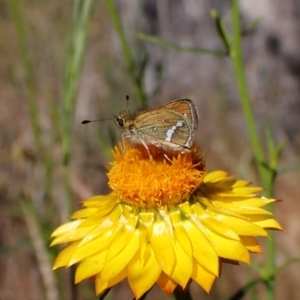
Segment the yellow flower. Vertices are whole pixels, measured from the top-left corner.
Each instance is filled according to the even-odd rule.
[[[138,146],[134,148],[127,147],[125,152],[122,148],[113,150],[114,161],[108,174],[109,182],[112,192],[108,195],[94,197],[83,202],[84,208],[71,215],[74,220],[59,227],[52,234],[53,240],[52,244],[68,243],[55,260],[54,269],[78,264],[76,272],[76,283],[88,278],[94,278],[97,295],[126,278],[136,298],[140,297],[156,283],[169,295],[177,286],[185,289],[191,280],[197,282],[205,291],[209,292],[216,277],[220,276],[222,262],[236,263],[241,262],[250,263],[249,252],[261,253],[261,248],[255,237],[260,236],[268,237],[266,229],[274,229],[281,230],[281,226],[263,206],[275,202],[275,199],[267,199],[258,195],[262,189],[258,187],[251,187],[248,182],[236,179],[223,171],[206,172],[204,160],[195,147],[190,153],[172,155],[158,149],[150,151],[153,155],[149,158],[148,152]]]

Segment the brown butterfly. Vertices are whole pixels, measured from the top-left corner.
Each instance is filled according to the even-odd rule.
[[[197,109],[193,102],[189,99],[177,99],[157,108],[134,112],[127,111],[121,112],[113,117],[117,125],[123,130],[122,137],[124,143],[125,139],[129,139],[133,143],[143,144],[149,153],[148,145],[153,145],[159,148],[175,152],[186,152],[190,150],[194,143],[195,130],[197,129],[198,121],[198,114]],[[82,122],[84,124],[91,122],[87,120]]]

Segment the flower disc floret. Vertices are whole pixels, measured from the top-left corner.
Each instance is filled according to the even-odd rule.
[[[167,156],[160,159],[153,158],[139,148],[129,149],[123,154],[123,149],[116,148],[113,152],[114,160],[112,167],[108,173],[109,185],[113,191],[120,196],[120,200],[138,207],[153,208],[163,207],[167,205],[175,205],[189,198],[193,191],[200,186],[206,173],[204,166],[204,161],[195,148],[192,152],[177,154],[171,158]]]

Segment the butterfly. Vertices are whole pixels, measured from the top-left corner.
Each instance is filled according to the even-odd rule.
[[[149,153],[149,145],[153,145],[162,149],[174,152],[188,152],[192,147],[194,143],[195,130],[197,129],[198,121],[198,111],[191,99],[176,99],[156,108],[134,112],[126,111],[121,112],[113,117],[114,120],[118,127],[123,130],[122,136],[123,144],[126,139],[129,139],[132,143],[136,143],[144,145]],[[85,124],[93,121],[86,120],[81,123]]]

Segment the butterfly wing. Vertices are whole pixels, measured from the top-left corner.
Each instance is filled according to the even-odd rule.
[[[193,102],[189,99],[176,99],[162,106],[161,108],[164,109],[172,110],[185,117],[193,129],[196,130],[198,125],[198,112],[196,107]]]
[[[195,124],[188,119],[188,117],[193,118],[195,117],[187,105],[183,105],[180,109],[184,108],[183,112],[179,109],[180,107],[175,100],[159,108],[145,111],[138,115],[135,121],[136,134],[147,144],[153,144],[159,147],[163,147],[170,150],[177,151],[183,150],[187,148],[191,148],[193,144]]]

